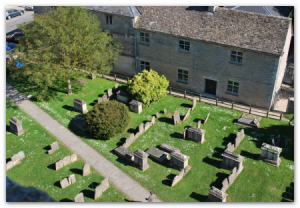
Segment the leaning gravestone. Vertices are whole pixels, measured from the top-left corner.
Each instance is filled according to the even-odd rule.
[[[193,111],[196,106],[196,99],[194,97],[193,101],[193,105],[191,110]]]
[[[167,109],[164,109],[164,114],[167,114]]]
[[[116,93],[119,89],[119,84],[115,84],[114,89],[114,90]]]
[[[65,178],[61,180],[60,183],[62,189],[63,189],[69,186],[69,183],[67,178]]]
[[[75,202],[84,202],[84,196],[82,192],[78,194],[77,194],[74,199]]]
[[[85,176],[90,174],[91,173],[90,169],[90,165],[86,163],[85,165],[84,163],[82,176]]]
[[[206,123],[210,115],[210,114],[209,112],[204,122],[204,125]]]
[[[87,113],[88,111],[86,106],[86,102],[78,98],[77,98],[73,100],[74,106],[75,111],[77,111],[83,114]]]
[[[69,185],[70,185],[76,182],[76,179],[74,174],[73,174],[69,176],[68,179]]]
[[[139,126],[139,132],[140,134],[144,133],[144,124],[142,122]]]
[[[66,166],[71,163],[71,159],[70,156],[67,156],[63,158],[63,162],[64,166]]]
[[[149,128],[151,128],[149,127],[153,124],[150,122],[146,122],[144,131],[145,131]]]
[[[108,100],[108,96],[106,94],[102,96],[102,102],[107,102]]]
[[[25,152],[21,151],[11,157],[11,160],[13,164],[13,166],[15,166],[21,163],[21,159],[22,161],[25,157],[24,153]]]
[[[201,120],[199,120],[197,124],[197,128],[200,129],[201,125]]]
[[[103,98],[102,97],[98,99],[98,104],[102,102],[103,102]]]
[[[191,108],[189,108],[184,118],[183,117],[183,121],[184,121],[188,118],[190,114]]]
[[[109,183],[108,178],[105,178],[105,179],[101,181],[101,182],[95,189],[94,200],[95,200],[101,196],[103,192],[109,188]]]
[[[108,89],[107,91],[108,95],[108,99],[110,100],[113,94],[112,91],[112,89]]]
[[[19,136],[25,132],[22,127],[22,121],[21,121],[14,117],[13,117],[9,119],[10,125],[10,131],[18,136]]]
[[[175,125],[180,122],[180,117],[179,112],[177,109],[174,113],[173,117],[174,119],[174,125]]]
[[[161,115],[157,112],[156,114],[156,118],[159,118],[160,116]]]
[[[75,153],[70,156],[71,162],[72,163],[76,161],[77,159],[77,155]]]
[[[152,116],[151,122],[153,126],[155,123],[155,116]]]
[[[55,170],[57,170],[61,169],[64,165],[64,161],[62,160],[60,160],[56,162],[55,165]]]
[[[48,152],[48,154],[51,154],[55,151],[59,149],[59,146],[57,142],[55,142],[50,145],[51,148]]]

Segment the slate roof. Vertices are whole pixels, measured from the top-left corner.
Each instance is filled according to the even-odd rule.
[[[90,9],[88,10],[98,11],[102,11],[100,12],[115,14],[124,16],[133,17],[140,16],[140,14],[138,10],[137,10],[135,6],[85,6],[83,7]]]
[[[293,8],[293,6],[225,6],[226,8],[236,10],[251,12],[256,13],[265,14],[269,15],[276,16],[288,17]]]
[[[273,16],[240,11],[217,7],[214,14],[207,12],[204,7],[170,6],[137,6],[137,8],[141,14],[135,25],[136,29],[146,30],[151,31],[164,33],[187,38],[200,40],[222,44],[231,46],[274,54],[281,55],[283,49],[291,19],[282,17],[273,17]]]

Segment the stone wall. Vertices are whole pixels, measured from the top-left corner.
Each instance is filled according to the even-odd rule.
[[[286,113],[289,114],[294,114],[294,97],[288,99],[288,103]]]

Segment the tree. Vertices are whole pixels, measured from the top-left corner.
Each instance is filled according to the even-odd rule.
[[[160,76],[159,76],[157,72],[151,69],[149,70],[151,71],[143,70],[143,72],[138,74],[133,77],[133,79],[129,80],[128,87],[128,91],[133,97],[136,100],[143,102],[143,104],[148,105],[151,103],[149,102],[154,102],[160,99],[166,95],[166,90],[169,85],[169,82],[164,75]]]
[[[72,92],[70,80],[75,77],[84,70],[90,73],[102,73],[107,74],[113,69],[113,64],[117,59],[121,48],[121,44],[112,44],[112,39],[107,31],[102,31],[99,19],[95,16],[88,12],[87,9],[79,7],[55,7],[53,10],[43,14],[34,14],[34,20],[17,26],[25,33],[25,38],[21,40],[18,46],[19,51],[18,56],[23,62],[23,69],[14,69],[19,72],[22,70],[23,74],[29,76],[29,81],[36,84],[45,91],[49,87],[53,87],[53,82],[59,78],[64,77],[68,84],[68,94],[72,94]]]
[[[95,104],[92,110],[85,114],[85,123],[90,134],[94,137],[98,139],[109,139],[113,137],[118,133],[125,131],[129,124],[131,120],[131,116],[128,109],[126,105],[115,100],[111,100],[113,101],[103,102],[99,104]]]

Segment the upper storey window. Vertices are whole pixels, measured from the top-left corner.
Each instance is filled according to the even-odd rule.
[[[106,24],[112,24],[112,15],[106,15]]]
[[[237,63],[242,63],[243,59],[243,52],[242,52],[235,50],[231,50],[231,56],[230,61]]]
[[[185,40],[179,40],[179,51],[184,52],[189,52],[190,50],[190,42]]]
[[[140,42],[143,43],[150,44],[150,38],[149,33],[141,32],[140,33]]]

